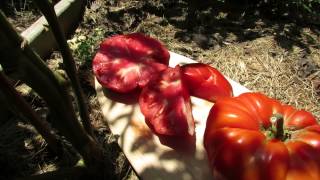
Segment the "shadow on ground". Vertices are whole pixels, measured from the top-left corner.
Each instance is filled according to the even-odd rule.
[[[266,11],[269,7],[260,5],[260,7],[243,4],[241,4],[242,1],[234,3],[222,3],[218,1],[204,1],[200,3],[194,0],[183,0],[175,1],[162,0],[158,1],[146,1],[133,5],[128,8],[119,9],[108,13],[108,19],[117,24],[123,25],[128,28],[121,30],[129,30],[139,25],[149,13],[162,18],[158,23],[164,25],[169,23],[180,30],[175,33],[175,38],[185,42],[189,42],[193,41],[200,47],[204,49],[208,49],[217,45],[222,46],[229,43],[250,41],[260,37],[272,35],[281,47],[290,51],[295,45],[305,50],[306,53],[310,53],[310,46],[320,48],[317,42],[317,38],[320,34],[319,28],[320,24],[312,19],[303,19],[301,14],[293,13],[294,9],[288,9],[288,11]],[[308,28],[315,36],[304,33],[304,28]],[[127,15],[130,15],[130,23],[128,23]]]

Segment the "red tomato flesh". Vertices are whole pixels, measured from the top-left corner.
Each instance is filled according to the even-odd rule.
[[[181,74],[180,67],[176,66],[175,68],[169,68],[162,72],[158,78],[148,84],[142,91],[140,95],[139,102],[140,108],[145,117],[145,120],[148,125],[155,133],[160,135],[177,136],[194,135],[194,120],[192,115],[191,108],[190,96],[181,78]]]
[[[123,93],[128,92],[139,87],[143,87],[159,72],[167,68],[170,56],[168,50],[158,41],[150,37],[137,33],[122,35],[116,35],[106,39],[100,44],[100,48],[93,60],[93,71],[98,81],[101,85],[114,91]]]
[[[214,102],[220,97],[231,97],[233,94],[232,87],[226,78],[216,69],[208,65],[200,63],[195,63],[193,64],[187,64],[183,66],[182,65],[183,78],[188,87],[189,90],[191,95],[200,98],[213,102]]]

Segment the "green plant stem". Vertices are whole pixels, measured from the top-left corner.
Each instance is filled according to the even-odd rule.
[[[55,121],[57,124],[58,128],[76,148],[81,148],[82,144],[88,142],[89,138],[78,122],[69,96],[66,90],[63,86],[65,80],[60,76],[54,73],[46,66],[42,60],[17,33],[9,23],[1,11],[0,16],[0,40],[4,45],[9,46],[0,49],[1,54],[4,59],[0,61],[4,69],[8,69],[11,67],[20,76],[18,77],[31,87],[47,102],[51,112],[55,117]]]
[[[2,71],[2,67],[0,64],[0,88],[1,86],[0,92],[2,92],[7,100],[14,103],[14,108],[18,110],[21,114],[29,120],[31,124],[32,124],[45,140],[48,144],[49,148],[56,154],[59,155],[62,153],[62,149],[60,140],[53,134],[52,134],[50,129],[47,123],[40,119],[39,117],[30,106],[20,95],[10,83],[9,80]]]
[[[57,128],[75,148],[82,156],[87,167],[101,175],[112,177],[113,165],[109,157],[106,157],[101,146],[87,134],[79,122],[74,111],[73,106],[65,86],[65,80],[60,76],[55,74],[45,65],[43,61],[18,34],[7,20],[1,10],[0,12],[0,56],[4,58],[0,60],[0,62],[5,70],[14,70],[21,80],[22,80],[38,93],[47,103],[51,112],[52,112]]]
[[[65,35],[59,23],[58,19],[54,10],[54,6],[47,0],[34,0],[35,3],[39,8],[43,14],[46,18],[55,37],[63,58],[63,61],[65,68],[67,74],[70,79],[71,83],[76,95],[81,119],[84,127],[87,133],[93,137],[93,132],[88,111],[87,104],[83,94],[84,94],[81,87],[79,79],[76,74],[77,74],[77,72],[74,59],[73,58],[71,51],[67,43]]]

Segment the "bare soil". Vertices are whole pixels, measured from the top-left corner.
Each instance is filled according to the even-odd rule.
[[[219,6],[206,6],[195,8],[187,1],[169,1],[163,0],[151,1],[115,0],[109,1],[97,0],[88,6],[83,21],[69,41],[70,46],[73,50],[77,63],[82,84],[90,103],[90,108],[92,123],[100,140],[114,156],[117,166],[117,173],[119,179],[137,179],[134,173],[116,143],[115,137],[111,135],[107,125],[103,120],[95,95],[91,65],[91,60],[103,38],[116,34],[139,32],[147,34],[162,41],[170,50],[204,63],[211,64],[224,74],[252,90],[264,93],[283,102],[311,112],[320,120],[320,30],[318,25],[300,22],[287,18],[270,17],[257,13],[248,13],[244,10],[232,13]],[[43,140],[28,123],[12,115],[10,119],[1,121],[0,130],[0,166],[2,171],[0,178],[6,179],[14,177],[22,177],[54,170],[60,168],[74,165],[73,163],[62,161],[51,154]],[[47,112],[45,105],[37,95],[29,91],[26,96],[33,106],[41,115],[46,116]],[[62,73],[61,56],[57,53],[53,53],[47,64],[52,68]]]

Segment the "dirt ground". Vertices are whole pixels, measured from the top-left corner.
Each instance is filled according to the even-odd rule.
[[[117,163],[117,172],[119,179],[137,179],[124,156],[119,150],[112,135],[107,135],[109,131],[107,125],[103,122],[99,106],[95,97],[91,67],[91,60],[102,39],[111,35],[121,33],[142,32],[160,40],[166,45],[169,50],[186,56],[198,61],[210,64],[232,79],[240,83],[253,91],[258,91],[278,99],[283,102],[311,112],[320,120],[320,30],[318,25],[312,24],[307,24],[284,18],[267,17],[258,13],[246,13],[246,11],[232,12],[225,11],[220,7],[211,6],[201,7],[193,12],[186,0],[170,1],[162,0],[152,1],[114,0],[110,1],[96,0],[87,9],[82,23],[68,42],[74,53],[79,70],[79,76],[90,103],[91,116],[98,136],[102,143],[109,145]],[[19,177],[51,171],[61,167],[66,167],[72,164],[62,161],[51,155],[44,141],[26,121],[13,116],[12,121],[4,121],[0,126],[0,167],[2,172],[0,178]],[[27,98],[41,115],[46,114],[47,110],[40,98],[33,94],[28,94]],[[51,68],[60,71],[62,67],[60,55],[54,52],[48,62]],[[13,142],[11,136],[16,137]]]

